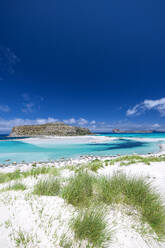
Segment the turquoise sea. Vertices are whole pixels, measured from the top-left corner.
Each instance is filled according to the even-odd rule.
[[[51,144],[50,141],[48,145],[46,142],[41,145],[35,144],[25,143],[22,139],[8,138],[3,135],[0,135],[0,163],[10,163],[15,161],[17,162],[26,161],[24,162],[41,161],[46,161],[72,157],[75,158],[84,155],[96,155],[100,156],[113,155],[120,155],[136,153],[141,154],[145,154],[159,151],[159,144],[165,143],[165,133],[139,134],[119,134],[106,133],[102,134],[96,134],[96,135],[117,137],[118,139],[102,143],[70,143],[65,143]]]

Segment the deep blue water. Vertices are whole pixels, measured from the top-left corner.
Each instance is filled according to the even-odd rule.
[[[44,161],[73,157],[73,158],[78,157],[82,155],[97,155],[101,156],[108,155],[113,155],[122,154],[120,155],[136,153],[141,154],[146,154],[149,152],[159,152],[159,143],[165,143],[165,133],[139,134],[119,134],[106,133],[102,134],[97,134],[97,135],[117,137],[119,139],[108,142],[102,143],[74,144],[76,143],[64,144],[42,144],[42,146],[22,142],[21,139],[10,138],[0,134],[0,163],[9,163],[14,161],[19,162],[24,161],[28,162],[37,161]],[[9,159],[11,161],[5,161]]]

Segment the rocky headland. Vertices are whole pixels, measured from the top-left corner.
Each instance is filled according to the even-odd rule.
[[[113,129],[112,132],[115,133],[154,133],[157,131],[151,130],[127,130]]]
[[[57,122],[55,123],[50,123],[38,125],[31,125],[17,126],[13,127],[11,132],[9,136],[12,137],[18,137],[45,136],[76,136],[87,135],[91,135],[92,133],[88,128],[84,128],[73,126],[66,125],[66,124],[61,122]]]

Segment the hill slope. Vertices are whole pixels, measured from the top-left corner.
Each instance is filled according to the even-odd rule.
[[[33,125],[17,126],[13,127],[13,128],[10,134],[10,137],[30,136],[39,136],[43,135],[50,136],[56,135],[57,136],[72,136],[85,135],[92,134],[89,129],[85,128],[78,127],[72,126],[67,125],[61,122],[58,122],[54,123],[50,123],[39,125]]]

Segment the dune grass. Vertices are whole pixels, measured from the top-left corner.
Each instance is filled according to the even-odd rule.
[[[97,248],[105,247],[106,243],[110,240],[111,236],[111,233],[109,229],[108,231],[107,223],[105,217],[105,210],[102,208],[90,207],[92,208],[81,210],[77,217],[73,219],[71,223],[71,227],[73,230],[75,234],[75,239],[78,240],[82,241],[83,240],[87,240],[89,245],[85,247],[99,247]],[[91,245],[93,246],[88,246]]]
[[[100,160],[96,159],[87,164],[87,168],[94,172],[97,172],[97,170],[103,167],[103,162]]]
[[[24,248],[28,247],[30,246],[28,245],[33,243],[33,236],[26,232],[24,232],[20,230],[19,230],[15,236],[14,235],[14,240],[17,248],[18,247],[24,247]]]
[[[141,215],[141,220],[148,223],[152,228],[160,239],[165,237],[165,208],[158,193],[154,192],[150,184],[146,180],[142,178],[130,177],[123,174],[115,174],[111,177],[94,177],[90,175],[86,171],[76,174],[74,177],[70,178],[69,182],[62,191],[62,197],[69,203],[77,207],[83,208],[90,207],[92,202],[96,206],[100,205],[100,203],[104,203],[108,205],[115,204],[125,205],[129,205],[134,207],[138,210]]]
[[[160,198],[159,194],[153,191],[151,185],[142,178],[129,177],[123,174],[118,174],[120,175],[115,175],[110,178],[102,177],[98,179],[99,188],[98,194],[99,200],[107,204],[117,203],[118,204],[125,204],[134,206],[141,213],[142,221],[147,222],[152,228],[160,239],[161,238],[165,237],[165,208]]]
[[[70,178],[68,183],[63,189],[62,193],[62,197],[70,204],[81,207],[86,206],[88,206],[90,201],[93,194],[93,188],[92,190],[93,184],[93,177],[91,176],[86,172],[80,172],[75,175],[75,176]]]
[[[42,195],[51,196],[55,196],[59,194],[60,190],[60,180],[58,179],[52,178],[54,177],[48,177],[50,178],[39,180],[39,181],[34,187],[34,189],[33,194]]]
[[[22,183],[21,182],[17,182],[13,184],[8,186],[5,188],[1,190],[1,192],[10,191],[12,190],[17,191],[22,190],[22,191],[26,190],[26,186]]]
[[[117,162],[121,162],[120,165],[128,165],[133,164],[138,162],[139,163],[143,163],[147,165],[150,165],[151,162],[160,162],[165,161],[165,157],[164,155],[157,157],[153,156],[145,157],[137,155],[129,155],[125,156],[121,156],[117,158],[111,160],[110,163],[112,165],[113,165]]]
[[[20,171],[18,170],[15,171],[11,173],[0,173],[0,183],[2,183],[7,182],[12,180],[16,180],[20,178]]]
[[[22,172],[19,170],[13,171],[15,172],[7,173],[0,173],[0,183],[3,183],[22,178],[26,178],[27,177],[32,176],[36,177],[41,174],[48,174],[52,175],[57,176],[59,172],[57,168],[51,167],[52,168],[48,167],[42,167],[38,168],[33,168],[30,170],[23,172]]]
[[[94,171],[92,172],[97,172],[98,170],[99,169],[103,167],[103,162],[101,160],[97,159],[93,160],[90,162],[82,164],[76,165],[68,165],[63,168],[68,169],[75,172],[75,173],[79,173],[80,172],[88,169],[89,170]]]

